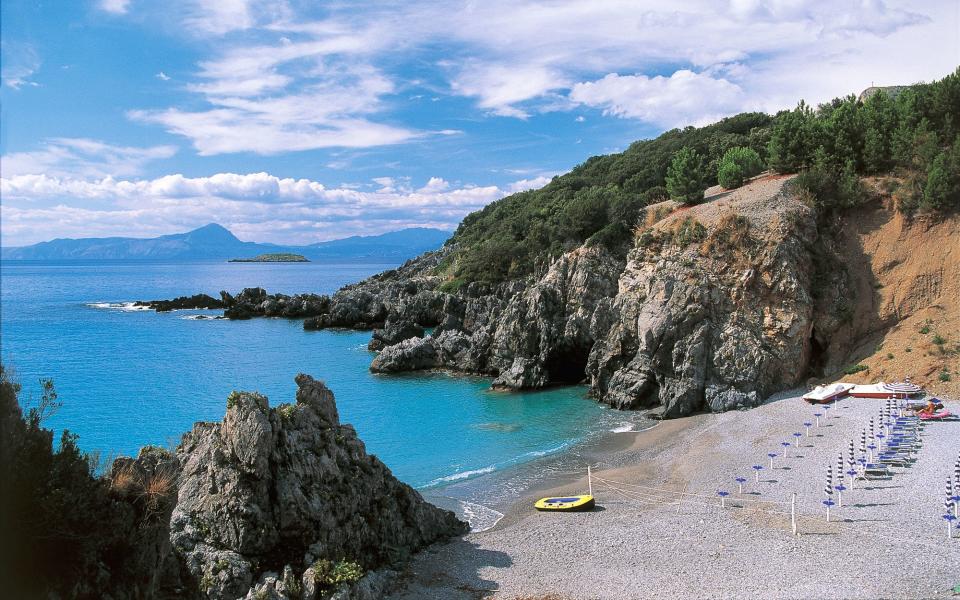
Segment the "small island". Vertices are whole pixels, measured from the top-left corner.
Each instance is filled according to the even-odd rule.
[[[253,263],[294,262],[311,262],[307,258],[302,255],[290,253],[270,253],[266,254],[262,254],[252,258],[237,258],[231,259],[227,262]]]

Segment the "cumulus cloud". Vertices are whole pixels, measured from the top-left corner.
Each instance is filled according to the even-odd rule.
[[[84,138],[53,138],[45,141],[40,150],[5,154],[2,158],[3,174],[7,177],[39,173],[59,177],[120,177],[140,174],[145,166],[151,162],[171,157],[177,152],[177,147],[168,145],[161,145],[149,147],[132,147],[112,145],[101,141]]]
[[[660,76],[629,75],[623,76],[612,73],[596,81],[578,83],[573,86],[569,96],[573,101],[592,107],[602,109],[604,113],[627,118],[633,118],[665,127],[675,127],[708,123],[724,116],[738,112],[746,105],[743,89],[727,80],[680,69],[668,77]]]
[[[377,233],[412,226],[428,226],[453,229],[464,216],[509,193],[541,186],[549,181],[544,177],[516,182],[502,187],[465,185],[455,187],[440,177],[432,177],[423,185],[415,188],[406,179],[376,178],[377,187],[369,192],[345,186],[329,187],[310,179],[281,178],[267,173],[220,173],[206,177],[186,177],[179,174],[150,179],[119,179],[112,177],[89,179],[30,174],[0,178],[3,245],[22,245],[57,237],[85,237],[95,235],[126,235],[147,236],[180,231],[216,220],[255,241],[304,244],[348,235]]]

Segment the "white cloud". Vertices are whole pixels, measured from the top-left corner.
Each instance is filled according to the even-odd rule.
[[[342,27],[330,25],[308,41],[293,42],[284,37],[278,45],[233,46],[216,58],[201,62],[196,82],[188,86],[188,90],[199,94],[208,105],[207,109],[188,111],[173,107],[161,110],[134,110],[127,113],[131,119],[163,125],[167,131],[188,138],[202,156],[244,151],[266,154],[331,147],[360,148],[394,144],[431,134],[376,121],[374,117],[383,110],[383,98],[396,92],[393,81],[363,59],[363,55],[385,42],[372,32],[345,33]]]
[[[719,79],[687,70],[679,70],[669,77],[636,75],[622,76],[612,73],[596,81],[574,84],[569,97],[574,101],[591,107],[603,109],[604,113],[627,118],[633,118],[670,128],[692,124],[697,125],[712,122],[724,116],[738,112],[745,106],[745,94],[740,87],[724,79]]]
[[[0,158],[4,177],[41,174],[57,177],[120,177],[138,175],[148,163],[173,156],[178,151],[175,146],[163,145],[148,147],[131,147],[111,145],[101,141],[82,138],[51,138],[44,143],[42,149],[34,151],[10,153]]]
[[[169,81],[171,78],[162,71],[159,71],[155,76],[156,78],[161,80],[164,81]]]
[[[463,4],[457,0],[424,3],[326,4],[321,8],[278,0],[181,0],[187,7],[176,12],[189,32],[215,40],[216,55],[202,61],[186,89],[196,95],[190,110],[178,104],[165,109],[130,111],[134,119],[154,123],[189,139],[202,155],[252,151],[264,154],[332,147],[370,147],[400,143],[429,135],[389,118],[394,107],[422,95],[409,90],[430,80],[427,89],[472,98],[483,113],[525,119],[540,113],[589,105],[621,117],[673,125],[697,123],[743,109],[775,110],[793,105],[801,96],[814,103],[859,90],[882,78],[897,84],[942,76],[955,68],[956,52],[942,51],[956,37],[957,17],[951,0],[937,0],[921,5],[900,0],[691,0],[669,8],[657,0],[607,0],[603,2],[500,0]],[[706,95],[698,107],[677,94],[685,86]],[[447,84],[446,88],[419,72],[424,66]],[[626,97],[627,89],[647,94],[642,100]],[[666,106],[671,99],[681,100],[679,107]],[[411,64],[418,70],[417,77],[409,78]]]
[[[463,68],[452,82],[452,89],[461,95],[478,97],[480,107],[496,115],[521,118],[529,117],[526,111],[516,106],[519,103],[542,95],[549,91],[568,87],[568,83],[558,71],[541,65],[470,64]]]
[[[24,86],[37,87],[39,84],[29,79],[40,67],[43,61],[32,45],[26,43],[12,42],[3,39],[0,43],[0,79],[4,85],[15,90],[19,90]]]
[[[453,229],[466,214],[514,191],[535,188],[549,181],[544,176],[503,186],[454,186],[435,176],[418,189],[392,178],[376,178],[380,188],[364,192],[352,186],[329,188],[314,180],[277,177],[266,173],[235,174],[221,173],[206,177],[192,178],[177,174],[153,179],[131,180],[108,177],[97,179],[62,178],[48,175],[18,175],[0,179],[0,193],[3,197],[2,220],[4,245],[22,245],[56,237],[79,237],[115,235],[147,236],[180,231],[216,220],[253,240],[282,243],[307,243],[354,234],[370,234],[411,226],[429,226]]]
[[[507,188],[510,193],[514,193],[529,190],[539,189],[547,184],[551,181],[551,177],[541,175],[531,179],[524,179],[513,182]]]
[[[126,14],[129,8],[130,0],[99,0],[98,7],[103,11],[118,15]]]

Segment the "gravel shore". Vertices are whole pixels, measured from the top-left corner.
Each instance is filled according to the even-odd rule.
[[[856,483],[856,489],[844,491],[843,507],[834,506],[828,524],[823,504],[826,471],[853,438],[859,448],[859,436],[885,400],[844,398],[815,424],[817,409],[786,393],[753,410],[666,421],[646,432],[615,434],[633,437],[627,445],[620,436],[607,455],[594,456],[594,491],[599,507],[591,513],[543,514],[532,510],[533,496],[524,499],[493,529],[432,548],[417,557],[405,575],[405,587],[392,597],[400,599],[513,598],[553,595],[557,598],[948,598],[960,580],[960,534],[948,541],[943,518],[944,486],[960,450],[960,422],[927,423],[923,431],[923,445],[914,464],[888,479]],[[585,479],[558,488],[541,490],[535,496],[587,492]],[[791,533],[790,500],[797,493],[798,534]],[[960,402],[947,401],[947,409],[960,415]],[[738,493],[737,476],[747,478],[742,495]],[[718,490],[730,492],[720,510]],[[763,466],[757,483],[752,465]],[[777,453],[772,470],[768,453]],[[813,423],[808,438],[803,423]],[[786,457],[781,442],[791,442]]]

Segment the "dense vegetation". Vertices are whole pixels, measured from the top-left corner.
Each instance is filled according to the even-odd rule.
[[[704,188],[717,183],[720,174],[732,188],[765,166],[782,173],[801,172],[799,181],[825,210],[853,205],[864,197],[860,176],[894,172],[903,183],[896,192],[899,208],[905,212],[946,210],[960,206],[960,69],[940,81],[871,95],[862,102],[850,95],[812,109],[802,101],[796,109],[771,116],[760,113],[744,113],[701,128],[690,127],[668,131],[655,139],[636,142],[622,153],[592,158],[538,190],[510,195],[466,217],[449,243],[456,248],[441,268],[451,277],[445,286],[449,291],[471,281],[494,283],[527,275],[548,260],[585,243],[602,245],[617,253],[624,253],[633,242],[633,231],[645,207],[671,197],[686,202],[695,202]],[[691,165],[699,165],[699,173],[691,171]]]
[[[133,494],[116,488],[117,480],[95,476],[96,461],[78,450],[76,435],[63,431],[58,449],[53,447],[53,433],[42,425],[44,419],[55,411],[60,404],[51,380],[41,381],[43,392],[39,402],[24,415],[18,403],[19,387],[0,364],[0,531],[0,575],[8,598],[53,597],[100,597],[118,589],[134,595],[133,588],[143,582],[144,575],[137,560],[146,550],[138,546],[146,530],[157,522],[157,506],[146,493]]]

